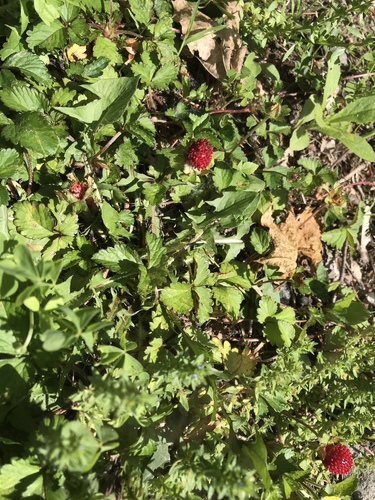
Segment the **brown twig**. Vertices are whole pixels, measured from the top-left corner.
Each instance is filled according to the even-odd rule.
[[[122,131],[118,131],[107,143],[107,144],[96,153],[94,154],[92,158],[96,158],[98,157],[108,149],[117,139],[122,133]]]
[[[359,182],[355,182],[347,184],[343,186],[343,189],[346,189],[356,185],[369,185],[375,187],[375,182],[369,181],[357,181]]]

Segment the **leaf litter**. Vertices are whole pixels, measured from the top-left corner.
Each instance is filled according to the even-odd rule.
[[[263,226],[269,228],[269,233],[275,249],[268,256],[258,260],[258,262],[269,265],[278,267],[282,274],[282,278],[287,278],[292,277],[297,267],[297,262],[298,256],[304,256],[309,258],[312,262],[315,265],[322,261],[322,251],[321,232],[318,224],[314,217],[312,208],[308,207],[297,217],[290,211],[285,221],[280,224],[276,224],[272,216],[272,207],[269,207],[262,216],[260,221]]]
[[[226,76],[229,69],[233,69],[240,73],[242,68],[247,50],[239,35],[240,17],[242,8],[237,2],[231,1],[223,3],[223,7],[227,14],[223,15],[224,27],[217,32],[211,32],[216,28],[222,28],[217,22],[198,10],[189,34],[189,38],[204,32],[206,30],[212,30],[200,38],[187,43],[187,46],[193,56],[196,56],[207,71],[213,76],[219,80],[223,80]],[[174,20],[181,25],[182,34],[186,35],[188,32],[193,10],[186,0],[172,0],[174,11]]]

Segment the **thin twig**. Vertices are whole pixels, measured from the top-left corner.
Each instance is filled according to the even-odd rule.
[[[209,112],[210,115],[224,113],[234,114],[243,113],[253,113],[254,110],[248,107],[240,109],[232,109],[214,110]]]
[[[346,80],[362,78],[362,77],[366,77],[375,76],[375,72],[371,72],[373,73],[366,73],[354,75],[350,75],[345,77],[342,77],[341,80],[346,81]]]
[[[96,153],[94,154],[92,158],[96,158],[98,157],[108,149],[117,139],[122,133],[122,131],[118,131],[107,143],[107,144]]]
[[[344,189],[346,189],[353,186],[358,185],[369,185],[375,187],[375,182],[369,181],[357,181],[359,182],[355,182],[348,184],[344,185],[343,188]]]

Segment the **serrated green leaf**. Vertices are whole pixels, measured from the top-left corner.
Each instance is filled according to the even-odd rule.
[[[15,53],[23,50],[24,48],[21,42],[21,35],[16,27],[8,26],[11,30],[10,34],[0,50],[0,56],[1,60],[5,60],[9,56]]]
[[[152,0],[129,0],[130,11],[135,20],[142,25],[147,26],[150,22],[150,17],[151,11],[153,7],[153,3]]]
[[[20,157],[18,152],[14,149],[0,149],[0,179],[9,179],[18,180],[20,179],[25,180],[27,177],[27,173],[26,168],[23,163]]]
[[[123,61],[121,56],[118,51],[117,46],[114,42],[107,38],[103,36],[99,36],[96,40],[93,50],[93,54],[95,58],[105,57],[109,59],[112,64],[121,64]]]
[[[17,86],[0,91],[0,98],[5,105],[14,110],[23,112],[32,111],[38,111],[43,112],[48,106],[48,101],[44,95],[32,88],[24,86]]]
[[[270,244],[270,238],[268,232],[261,228],[256,228],[251,231],[250,237],[250,241],[254,248],[257,253],[262,254],[266,251]]]
[[[30,462],[32,461],[19,458],[13,458],[10,464],[5,464],[1,467],[0,472],[0,491],[4,494],[10,493],[15,486],[20,483],[21,480],[29,476],[39,473],[41,467]]]
[[[239,220],[250,219],[256,210],[261,196],[257,193],[244,191],[238,191],[232,192],[226,191],[222,197],[213,201],[205,202],[215,207],[215,212],[206,219],[207,222],[216,219],[224,226],[235,226]]]
[[[147,254],[148,258],[147,269],[151,269],[151,268],[160,266],[163,260],[163,256],[165,255],[166,249],[163,245],[162,239],[157,237],[154,233],[146,233]]]
[[[5,138],[18,145],[18,144],[28,150],[33,151],[42,157],[46,157],[55,154],[59,146],[59,138],[53,126],[48,122],[47,118],[40,113],[34,112],[19,114],[13,124],[8,125],[3,128],[2,134]]]
[[[276,303],[271,297],[267,296],[263,296],[259,302],[259,305],[257,309],[257,320],[262,324],[266,322],[267,318],[272,317],[276,314],[278,307]]]
[[[345,228],[340,228],[336,229],[332,229],[334,230],[324,232],[321,237],[322,241],[326,242],[327,244],[339,249],[342,249],[344,245],[347,238],[347,233]]]
[[[136,259],[131,251],[123,244],[117,244],[113,247],[103,249],[96,253],[92,258],[95,261],[105,266],[114,271],[122,271],[125,275],[130,276],[136,276],[138,273],[138,264]]]
[[[112,123],[120,118],[124,113],[126,107],[136,89],[138,80],[135,78],[122,77],[124,78],[106,79],[99,80],[93,84],[81,86],[100,97],[100,99],[95,100],[86,105],[73,107],[56,107],[57,110],[81,121],[85,123],[92,123],[97,122],[101,124]]]
[[[203,323],[209,319],[212,314],[213,309],[212,290],[208,287],[200,286],[196,286],[193,290],[197,297],[197,301],[198,307],[197,315],[198,321]]]
[[[160,299],[163,304],[177,312],[186,314],[192,311],[194,305],[192,296],[191,285],[187,283],[173,283],[171,286],[163,289],[160,295]]]
[[[167,63],[157,70],[152,79],[151,84],[152,88],[164,89],[168,87],[176,78],[178,73],[178,68],[172,63]]]
[[[217,285],[213,287],[213,295],[216,301],[223,306],[224,310],[230,317],[234,318],[238,318],[239,313],[241,305],[243,298],[242,292],[235,287],[229,286]]]
[[[18,230],[25,236],[32,239],[39,239],[53,236],[53,230],[55,221],[49,210],[45,205],[34,202],[28,202],[26,201],[17,203],[14,207],[15,217],[15,224]]]
[[[44,64],[38,56],[32,53],[24,51],[13,54],[6,59],[3,64],[3,68],[17,69],[26,76],[32,78],[36,81],[47,85],[51,82],[51,77],[48,72]]]
[[[9,194],[6,188],[2,185],[0,185],[0,205],[2,205],[3,206],[8,204],[9,200]],[[2,232],[0,228],[0,230],[0,235]],[[0,218],[1,220],[1,215]]]
[[[34,0],[34,6],[35,10],[44,23],[47,25],[51,24],[52,22],[60,17],[59,7],[61,6],[61,2],[58,0]]]
[[[34,49],[36,47],[44,48],[48,50],[52,50],[58,48],[64,48],[66,44],[66,30],[64,26],[60,21],[56,19],[49,25],[42,23],[37,24],[33,29],[27,32],[27,42],[30,49]]]

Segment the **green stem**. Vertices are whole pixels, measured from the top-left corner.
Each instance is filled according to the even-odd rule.
[[[27,336],[21,350],[24,355],[27,351],[28,346],[30,343],[31,342],[34,330],[34,315],[33,311],[29,310],[29,328]]]
[[[308,424],[301,419],[285,411],[283,411],[282,414],[291,419],[299,423],[304,426],[308,429],[319,439],[320,439],[320,437],[317,431],[316,431]]]

